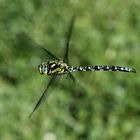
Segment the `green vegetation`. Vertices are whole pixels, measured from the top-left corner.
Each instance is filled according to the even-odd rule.
[[[1,0],[0,3],[0,139],[3,140],[94,140],[140,140],[140,76],[139,72],[140,66],[139,62],[140,58],[140,4],[139,0],[116,0],[112,1],[90,0],[85,1],[75,0]],[[38,74],[35,69],[42,61],[42,57],[31,48],[36,44],[42,45],[58,57],[62,57],[64,51],[65,37],[71,18],[74,13],[77,17],[73,33],[70,50],[70,61],[71,65],[87,65],[102,64],[127,66],[136,68],[137,74],[130,73],[112,72],[96,72],[74,73],[78,83],[75,87],[65,76],[61,78],[59,86],[56,87],[45,102],[40,107],[30,119],[28,117],[37,101],[45,88],[49,78]]]

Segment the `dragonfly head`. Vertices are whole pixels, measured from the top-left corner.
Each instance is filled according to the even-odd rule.
[[[47,74],[47,64],[43,63],[38,66],[38,70],[40,74]]]

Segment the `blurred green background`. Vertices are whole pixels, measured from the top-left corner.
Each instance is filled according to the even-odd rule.
[[[140,77],[139,71],[140,67],[139,63],[140,57],[140,0],[109,0],[105,1],[101,0],[60,0],[56,1],[52,0],[1,0],[0,3],[0,139],[3,140],[94,140],[140,140]],[[136,68],[137,74],[130,73],[112,72],[85,72],[73,73],[77,80],[77,85],[73,84],[64,76],[48,98],[40,107],[30,119],[28,117],[37,101],[46,87],[49,77],[40,75],[35,69],[42,61],[42,56],[36,55],[29,46],[33,46],[36,44],[42,45],[53,53],[58,57],[62,58],[64,50],[65,36],[73,13],[77,15],[72,38],[69,57],[71,65],[78,66],[101,64],[127,66]]]

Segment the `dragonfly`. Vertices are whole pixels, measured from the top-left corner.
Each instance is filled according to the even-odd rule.
[[[36,104],[33,110],[29,116],[30,118],[37,109],[46,99],[48,95],[48,90],[53,84],[57,79],[57,77],[64,75],[69,75],[73,82],[75,83],[75,78],[72,74],[73,72],[86,71],[112,71],[116,72],[116,71],[132,73],[136,73],[136,70],[133,68],[122,66],[116,66],[102,65],[84,66],[71,66],[70,67],[68,58],[69,54],[70,41],[72,36],[73,26],[74,26],[75,18],[76,16],[74,15],[71,20],[66,37],[65,48],[65,50],[63,59],[60,59],[56,57],[56,56],[46,49],[47,48],[41,47],[41,49],[54,59],[49,61],[41,63],[38,67],[38,72],[43,75],[46,75],[51,77],[50,80],[47,85],[45,90]]]

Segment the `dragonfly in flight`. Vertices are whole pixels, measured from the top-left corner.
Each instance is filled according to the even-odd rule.
[[[70,66],[68,60],[69,49],[70,45],[70,41],[72,36],[72,32],[75,20],[75,15],[74,15],[71,20],[67,34],[66,38],[65,47],[65,51],[63,59],[60,59],[55,56],[55,55],[50,52],[45,48],[41,47],[42,50],[43,48],[43,51],[53,58],[53,60],[46,62],[41,63],[38,67],[38,69],[39,73],[43,75],[47,75],[51,77],[50,81],[49,81],[47,86],[45,90],[40,98],[36,104],[32,112],[29,117],[31,117],[36,110],[45,100],[48,95],[48,90],[52,84],[56,81],[57,77],[65,74],[69,75],[73,82],[75,82],[75,79],[73,75],[72,74],[73,72],[84,71],[114,71],[129,72],[136,73],[136,70],[132,68],[119,66],[111,66],[103,65],[85,66]]]

